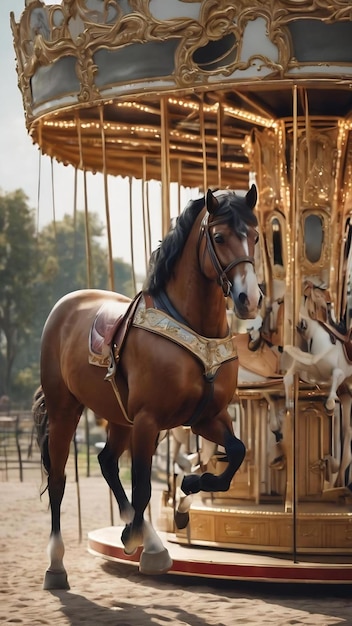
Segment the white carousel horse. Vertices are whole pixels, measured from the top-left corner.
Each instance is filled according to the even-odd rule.
[[[283,440],[283,427],[285,407],[284,399],[280,398],[280,390],[282,386],[283,377],[281,373],[281,354],[277,346],[271,344],[268,333],[261,333],[257,341],[253,341],[254,335],[250,330],[249,335],[240,335],[236,337],[236,342],[239,360],[238,381],[238,389],[254,386],[261,392],[262,397],[266,400],[268,412],[268,430],[275,436],[274,445],[269,439],[267,445],[270,452],[270,468],[281,471],[285,466],[285,446]],[[277,388],[276,394],[267,389]],[[252,345],[256,345],[255,350]]]
[[[302,308],[298,330],[307,343],[309,352],[306,352],[295,346],[285,346],[284,351],[292,360],[289,368],[284,376],[284,380],[287,408],[289,404],[289,396],[294,374],[298,373],[302,381],[320,386],[329,384],[329,390],[325,405],[327,412],[333,414],[336,400],[338,400],[337,389],[344,381],[352,375],[352,363],[347,358],[343,343],[337,339],[333,343],[331,333],[318,321],[309,317],[307,309]]]
[[[197,472],[208,463],[211,457],[215,452],[217,447],[214,443],[200,437],[197,439],[189,427],[180,426],[170,430],[171,437],[171,459],[174,474],[181,474],[185,472],[189,472],[193,473]]]
[[[342,326],[337,324],[332,320],[327,298],[328,293],[309,284],[305,290],[306,297],[304,305],[301,310],[300,319],[298,330],[307,343],[308,353],[295,346],[285,346],[284,351],[292,360],[291,364],[283,378],[285,389],[286,407],[290,407],[290,393],[294,374],[298,373],[301,381],[321,386],[328,385],[328,392],[325,407],[328,414],[333,416],[333,437],[332,454],[325,460],[330,468],[329,475],[334,477],[333,486],[340,487],[350,483],[351,476],[346,478],[346,472],[351,464],[351,441],[352,437],[351,418],[352,399],[350,390],[348,385],[344,384],[352,375],[352,362],[348,355],[348,333],[343,332]]]
[[[331,476],[332,482],[331,487],[343,487],[352,483],[352,455],[351,446],[352,436],[351,417],[352,399],[351,392],[348,386],[344,384],[338,391],[338,395],[341,406],[336,406],[334,415],[333,428],[333,438],[334,446],[332,452],[331,458],[325,460],[331,469]]]

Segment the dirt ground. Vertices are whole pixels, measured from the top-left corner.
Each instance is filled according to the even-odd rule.
[[[112,563],[90,554],[87,549],[87,531],[110,526],[109,495],[107,486],[101,476],[81,477],[80,482],[83,540],[78,542],[77,489],[73,475],[69,476],[62,508],[62,530],[66,548],[65,563],[71,587],[69,591],[43,591],[42,586],[44,573],[47,566],[46,548],[50,529],[50,518],[47,495],[40,499],[39,494],[41,482],[40,470],[37,468],[24,476],[24,483],[15,477],[0,478],[0,552],[1,556],[0,579],[0,624],[10,624],[64,626],[98,626],[102,625],[137,626],[195,626],[272,625],[281,626],[296,625],[327,626],[340,624],[352,626],[352,588],[338,588],[334,586],[304,587],[297,585],[246,584],[242,582],[216,581],[183,577],[168,574],[160,577],[148,577],[140,574],[135,566]]]

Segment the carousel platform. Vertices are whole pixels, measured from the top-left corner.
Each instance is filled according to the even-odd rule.
[[[275,555],[216,548],[206,546],[181,544],[176,536],[170,533],[158,532],[173,561],[173,565],[168,573],[213,579],[221,579],[260,582],[290,583],[333,584],[352,584],[352,557],[336,556],[330,557],[322,555],[301,555],[295,561],[291,555]],[[88,532],[88,549],[91,554],[111,561],[139,566],[140,550],[131,556],[125,554],[120,538],[123,527],[113,526]]]

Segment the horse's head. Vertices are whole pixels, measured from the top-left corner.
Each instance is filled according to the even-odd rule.
[[[301,303],[298,322],[296,326],[296,330],[301,338],[308,343],[309,343],[316,334],[318,329],[321,328],[319,323],[316,318],[311,315],[309,303],[306,297],[303,303]]]
[[[254,266],[254,254],[255,246],[258,240],[257,219],[253,211],[257,198],[256,187],[253,185],[244,197],[236,195],[233,191],[228,190],[212,193],[209,189],[206,198],[206,205],[207,211],[202,223],[202,228],[199,247],[200,266],[204,275],[210,279],[216,279],[223,289],[224,295],[232,298],[236,315],[241,319],[256,318],[262,299],[262,294],[257,281]]]
[[[308,314],[311,319],[323,321],[327,321],[327,316],[328,302],[330,299],[330,295],[328,291],[319,287],[314,286],[311,281],[306,281],[304,287],[303,293],[305,300],[305,307]]]
[[[301,314],[299,318],[299,321],[296,327],[296,329],[299,334],[303,339],[307,339],[307,337],[308,331],[310,326],[309,325],[310,318],[305,316]]]

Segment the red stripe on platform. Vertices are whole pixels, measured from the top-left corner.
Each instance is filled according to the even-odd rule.
[[[181,574],[213,578],[222,578],[242,580],[285,582],[331,583],[352,583],[352,568],[334,564],[330,566],[325,564],[317,565],[294,563],[289,563],[285,565],[255,564],[240,564],[188,559],[181,560],[173,558],[173,563],[170,573]],[[96,554],[121,562],[139,564],[141,548],[132,556],[125,554],[122,547],[105,543],[89,538],[88,544],[90,549]],[[211,556],[211,550],[208,555]]]

